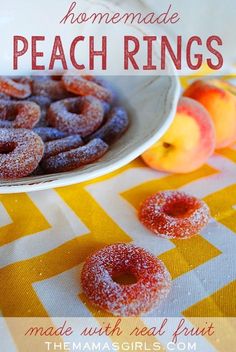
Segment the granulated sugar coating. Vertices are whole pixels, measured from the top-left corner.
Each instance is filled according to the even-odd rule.
[[[41,112],[40,108],[35,102],[27,101],[0,100],[0,117],[2,121],[6,120],[10,121],[9,128],[21,128],[32,129],[36,125],[40,118]]]
[[[47,127],[38,127],[33,129],[33,131],[39,135],[44,142],[46,142],[50,141],[55,140],[66,137],[66,133],[63,132],[56,129],[57,128]]]
[[[185,193],[176,191],[164,191],[153,195],[144,201],[139,210],[139,220],[149,229],[160,237],[171,239],[186,239],[195,235],[209,222],[210,212],[208,207],[205,202]]]
[[[30,96],[31,94],[31,88],[29,83],[24,81],[21,84],[21,79],[13,79],[6,77],[0,76],[0,93],[3,93],[11,97],[22,99],[24,99]]]
[[[95,97],[101,100],[103,100],[109,103],[111,103],[113,99],[113,95],[111,89],[107,88],[106,83],[102,80],[89,75],[85,76],[65,76],[63,77],[63,81],[67,90],[77,95],[83,96],[87,96],[90,95]]]
[[[48,173],[54,173],[68,171],[72,170],[91,163],[99,159],[106,153],[108,149],[108,145],[100,139],[95,139],[90,142],[84,146],[69,150],[70,151],[63,152],[57,155],[49,157],[48,159],[42,161],[42,168]]]
[[[45,148],[44,155],[43,159],[46,159],[50,157],[58,154],[64,152],[68,151],[72,149],[78,148],[80,146],[84,145],[84,143],[82,139],[79,135],[72,135],[74,136],[69,136],[58,140],[47,142],[45,144]]]
[[[59,130],[69,134],[80,134],[83,138],[92,133],[99,128],[103,121],[104,115],[104,107],[101,101],[94,97],[90,96],[85,96],[87,97],[70,98],[59,101],[52,104],[49,109],[47,117],[49,124],[54,127],[59,129]]]
[[[32,94],[35,95],[40,96],[44,96],[48,97],[52,100],[59,100],[64,99],[70,96],[69,92],[66,89],[61,79],[57,80],[56,77],[44,76],[40,76],[36,78],[35,78],[32,83]]]
[[[116,244],[108,246],[92,255],[85,262],[82,272],[81,281],[84,292],[90,301],[99,308],[109,312],[116,316],[138,316],[149,311],[155,307],[166,297],[169,292],[171,283],[171,278],[169,273],[164,265],[161,261],[145,250],[130,244]],[[130,273],[136,278],[137,282],[130,285],[119,284],[112,279],[123,273]]]
[[[43,155],[44,149],[44,145],[40,137],[32,131],[24,129],[6,129],[2,128],[4,129],[0,129],[0,178],[9,179],[17,178],[26,176],[33,172],[37,167]]]
[[[121,137],[128,127],[129,121],[126,111],[121,107],[117,107],[113,88],[110,83],[101,78],[89,75],[80,77],[76,76],[56,76],[34,76],[6,77],[0,76],[0,129],[5,129],[2,133],[6,132],[6,141],[9,137],[10,129],[13,136],[15,129],[26,129],[31,130],[37,134],[40,141],[45,143],[45,151],[42,159],[41,148],[36,158],[37,147],[33,156],[38,160],[38,165],[31,170],[25,168],[25,172],[11,172],[15,175],[8,175],[8,171],[2,173],[1,178],[19,178],[23,175],[32,176],[60,172],[69,171],[94,162],[100,159],[109,149],[111,144]],[[14,147],[7,142],[2,144],[3,163],[11,157],[11,152],[15,155]],[[12,168],[18,170],[20,166],[18,157],[14,159],[17,164]],[[24,144],[22,139],[18,142],[23,145],[27,145],[28,139]],[[0,168],[4,168],[0,163]],[[13,159],[10,164],[12,167]]]
[[[121,107],[114,107],[110,112],[108,116],[108,118],[105,124],[98,130],[92,135],[88,137],[90,140],[94,138],[100,138],[104,141],[109,145],[115,142],[126,131],[129,125],[129,120],[127,114],[127,112]]]

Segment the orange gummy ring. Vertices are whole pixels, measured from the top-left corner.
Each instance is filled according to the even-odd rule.
[[[102,309],[111,313],[115,316],[137,316],[151,310],[159,304],[161,300],[165,298],[169,292],[171,281],[170,275],[163,263],[158,259],[144,249],[135,246],[131,244],[115,244],[106,247],[90,256],[85,263],[82,272],[82,286],[85,294],[94,305]],[[127,285],[117,283],[114,278],[124,273],[129,273],[133,275],[137,281],[133,284]]]
[[[160,237],[171,239],[186,239],[191,237],[198,233],[209,221],[210,213],[209,209],[205,202],[183,192],[175,191],[164,191],[153,195],[145,200],[141,205],[138,216],[140,220],[147,228]]]

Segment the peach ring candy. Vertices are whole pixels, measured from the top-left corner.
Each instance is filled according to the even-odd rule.
[[[153,195],[145,200],[141,206],[139,212],[139,219],[147,228],[160,237],[171,239],[187,239],[195,235],[209,222],[210,212],[208,207],[205,202],[185,193],[177,191],[164,191]]]
[[[1,100],[0,103],[0,118],[3,120],[10,120],[11,122],[11,126],[9,127],[16,128],[24,128],[31,129],[36,125],[39,120],[41,113],[40,107],[35,103],[34,102],[24,101],[7,101]]]
[[[63,138],[67,136],[64,132],[60,131],[55,128],[49,127],[35,127],[33,130],[35,133],[39,135],[44,142],[52,141],[55,140]]]
[[[33,80],[32,85],[32,94],[38,96],[45,96],[53,100],[59,100],[67,98],[69,94],[65,88],[64,84],[60,78],[55,77],[45,76],[40,76],[42,77],[37,77]]]
[[[24,99],[30,96],[31,94],[31,89],[30,84],[24,81],[22,82],[17,79],[0,76],[0,93],[3,93],[7,95],[15,98]]]
[[[103,121],[104,115],[104,108],[102,102],[96,98],[91,96],[82,97],[70,98],[59,101],[52,104],[49,108],[47,118],[50,125],[66,133],[71,134],[78,134],[84,137],[92,133],[99,128]]]
[[[103,100],[109,103],[111,103],[113,99],[113,95],[112,91],[108,88],[106,82],[105,84],[103,80],[99,80],[99,79],[92,76],[86,75],[88,76],[65,76],[63,77],[63,81],[65,86],[68,91],[77,95],[84,96],[90,95],[95,97],[101,100]]]
[[[171,278],[169,272],[161,261],[145,250],[130,244],[115,244],[106,247],[91,255],[86,261],[82,270],[81,279],[82,287],[85,294],[92,303],[99,308],[111,313],[115,316],[138,316],[153,309],[166,297],[169,292],[171,284]],[[118,278],[128,274],[135,279],[134,283],[127,285],[118,283]]]
[[[11,179],[23,177],[28,175],[32,173],[37,167],[39,163],[42,158],[44,150],[44,145],[40,137],[32,131],[24,129],[0,129],[0,178],[5,179]]]
[[[46,159],[50,157],[58,154],[64,152],[77,148],[83,145],[84,145],[84,143],[82,139],[79,135],[73,135],[64,138],[52,141],[46,142],[45,144],[45,148],[44,155],[43,159]]]
[[[107,144],[111,144],[121,137],[121,136],[127,129],[129,125],[129,120],[126,112],[124,108],[120,107],[116,107],[112,109],[108,115],[107,121],[105,123],[101,128],[96,131],[93,135],[89,136],[89,139],[98,138],[99,138],[106,142]]]
[[[94,162],[101,158],[108,150],[108,145],[100,139],[94,139],[86,145],[64,152],[58,154],[50,157],[42,162],[42,168],[48,173],[55,173],[68,171],[76,169],[80,167]]]

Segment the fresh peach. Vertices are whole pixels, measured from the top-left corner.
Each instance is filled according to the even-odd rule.
[[[171,126],[164,136],[152,147],[143,154],[142,157],[146,164],[151,167],[158,170],[177,173],[185,173],[193,171],[202,166],[212,154],[215,148],[215,130],[211,119],[207,111],[202,105],[190,98],[181,98],[178,105],[176,115]]]
[[[184,92],[184,96],[194,99],[203,105],[208,111],[213,121],[215,127],[216,133],[216,149],[224,148],[230,145],[236,141],[236,98],[233,93],[234,87],[226,82],[218,80],[206,81],[202,81],[200,80],[195,82]]]
[[[236,86],[227,81],[220,79],[212,79],[208,82],[211,84],[215,86],[225,90],[233,94],[234,95],[236,95]]]

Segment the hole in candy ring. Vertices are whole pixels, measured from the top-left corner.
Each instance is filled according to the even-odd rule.
[[[63,76],[61,75],[53,75],[55,76],[51,76],[51,79],[54,81],[61,81]]]
[[[16,144],[13,142],[8,142],[10,143],[6,143],[0,144],[0,154],[8,154],[12,152],[13,152],[16,147]]]
[[[142,223],[145,226],[159,237],[169,238],[174,239],[172,238],[187,239],[197,234],[202,228],[208,224],[210,216],[210,210],[205,202],[191,195],[178,191],[161,191],[149,197],[141,204],[138,215],[139,219]]]
[[[114,273],[112,276],[113,281],[121,285],[131,285],[137,283],[138,280],[137,279],[132,273],[127,271],[128,272]]]
[[[197,211],[197,205],[195,201],[194,203],[194,200],[187,199],[189,200],[180,199],[182,200],[176,199],[177,200],[172,200],[172,201],[165,204],[163,210],[166,215],[177,218],[183,218],[191,216],[196,209]]]

